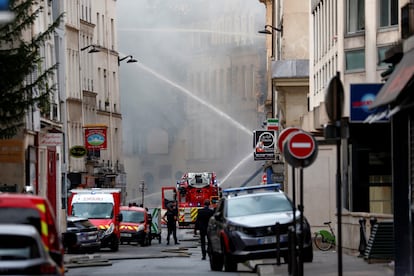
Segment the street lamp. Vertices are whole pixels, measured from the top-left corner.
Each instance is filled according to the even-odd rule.
[[[135,59],[134,59],[132,55],[129,55],[122,58],[119,58],[119,55],[118,58],[118,65],[120,65],[120,62],[128,58],[129,59],[125,62],[130,63],[132,63],[139,62]]]
[[[100,51],[97,47],[96,45],[91,45],[93,44],[86,46],[80,49],[80,51],[83,51],[89,48],[92,48],[87,52],[89,53],[93,53],[100,52]]]
[[[272,30],[274,30],[282,33],[283,35],[283,27],[278,28],[274,27],[271,25],[265,25],[263,30],[258,31],[258,33],[267,34],[272,34]],[[270,28],[271,30],[267,29]]]
[[[275,49],[274,44],[275,44],[274,40],[273,31],[275,31],[280,32],[283,37],[283,26],[280,26],[280,28],[277,28],[271,25],[266,24],[263,30],[259,30],[258,33],[269,35],[272,35],[271,42],[271,56],[272,60],[274,57],[274,53]],[[272,104],[272,118],[276,117],[275,116],[275,110],[274,106],[275,104],[274,100],[273,81],[272,82],[272,100],[271,98]]]

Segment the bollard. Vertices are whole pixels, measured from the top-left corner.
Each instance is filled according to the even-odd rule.
[[[366,247],[367,243],[365,234],[366,232],[366,220],[365,218],[361,218],[360,220],[359,218],[360,230],[360,239],[359,248],[358,248],[360,253],[358,257],[363,257]]]
[[[277,249],[276,256],[276,262],[279,267],[281,265],[280,256],[280,224],[278,221],[275,226],[276,240],[276,251]]]
[[[296,234],[293,226],[291,226],[290,228],[289,226],[288,237],[288,275],[291,276],[296,276],[298,271],[297,270],[297,261],[296,242]]]

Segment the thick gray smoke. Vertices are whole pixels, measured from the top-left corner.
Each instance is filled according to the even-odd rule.
[[[123,117],[123,146],[127,176],[128,193],[127,200],[141,201],[140,183],[144,180],[146,205],[158,205],[161,186],[173,186],[184,171],[215,171],[223,187],[240,186],[248,178],[255,175],[251,184],[259,184],[261,173],[257,174],[263,163],[253,160],[252,131],[261,127],[265,114],[256,114],[262,107],[267,89],[265,84],[255,85],[255,90],[248,86],[258,82],[265,83],[265,36],[256,32],[264,27],[265,13],[264,5],[257,0],[121,0],[117,3],[118,25],[118,40],[121,58],[126,55],[132,55],[139,63],[120,63],[121,108]],[[220,71],[212,68],[237,66],[251,68],[255,75],[247,73],[235,83],[224,85],[228,90],[223,91],[210,83],[220,83]],[[206,73],[194,73],[196,68],[206,68]],[[203,85],[196,85],[195,79],[203,79]],[[256,66],[249,60],[259,60]],[[247,91],[244,96],[242,89]]]

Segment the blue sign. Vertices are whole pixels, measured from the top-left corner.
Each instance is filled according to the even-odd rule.
[[[370,110],[368,107],[375,99],[378,93],[383,85],[382,83],[363,83],[359,84],[350,84],[350,122],[363,122],[369,115],[377,113],[380,111],[378,108]]]
[[[8,11],[9,9],[9,0],[0,0],[0,11]]]

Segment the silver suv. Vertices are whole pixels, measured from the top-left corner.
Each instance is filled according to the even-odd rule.
[[[293,204],[286,194],[280,190],[280,184],[269,184],[265,185],[227,189],[223,190],[223,196],[220,201],[212,218],[210,219],[208,229],[208,241],[209,245],[208,250],[211,269],[215,271],[221,271],[224,265],[225,271],[237,271],[237,263],[255,259],[276,258],[278,247],[280,255],[286,262],[288,257],[288,235],[289,227],[296,223],[297,236],[301,227],[299,225],[300,212],[296,211],[296,221],[294,221],[293,210]],[[303,229],[304,235],[303,260],[310,263],[313,259],[313,254],[310,225],[304,217]],[[279,237],[279,248],[277,245],[277,232]],[[278,222],[279,230],[275,230]]]

